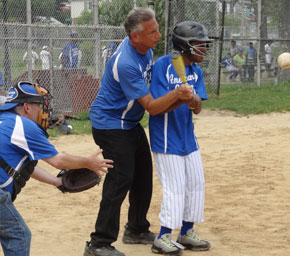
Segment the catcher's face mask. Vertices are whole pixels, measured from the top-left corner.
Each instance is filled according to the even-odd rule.
[[[38,115],[38,119],[37,122],[45,129],[47,129],[49,125],[50,116],[52,111],[50,104],[52,97],[50,93],[45,89],[41,87],[37,84],[35,84],[33,85],[37,92],[42,98],[41,105],[42,105]]]
[[[37,84],[33,84],[29,82],[19,82],[13,87],[8,91],[8,95],[4,105],[0,106],[0,111],[6,111],[11,109],[15,107],[20,104],[29,103],[39,103],[41,106],[41,110],[39,111],[37,123],[45,129],[49,126],[49,120],[51,112],[50,101],[52,98],[51,94],[45,89],[41,87]]]

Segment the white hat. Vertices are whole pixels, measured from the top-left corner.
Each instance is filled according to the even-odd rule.
[[[48,46],[44,45],[42,48],[43,50],[48,49]]]

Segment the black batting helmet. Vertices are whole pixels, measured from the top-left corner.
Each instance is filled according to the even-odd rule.
[[[173,30],[172,40],[173,46],[174,49],[179,51],[183,53],[190,53],[194,54],[193,52],[193,48],[190,42],[195,41],[203,43],[211,43],[214,41],[211,39],[209,39],[208,35],[208,31],[205,26],[197,22],[191,21],[185,21],[176,25]]]

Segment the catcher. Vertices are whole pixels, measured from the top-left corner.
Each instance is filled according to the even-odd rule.
[[[42,182],[55,186],[64,192],[78,192],[91,187],[98,183],[102,172],[107,173],[107,168],[112,168],[112,160],[98,158],[102,151],[100,150],[88,157],[81,157],[73,156],[63,153],[59,153],[55,148],[48,140],[46,130],[51,110],[49,107],[51,96],[48,91],[35,84],[27,82],[20,82],[10,89],[5,104],[0,107],[0,212],[1,226],[0,240],[5,256],[19,255],[28,256],[30,250],[31,234],[29,229],[21,216],[15,207],[13,202],[31,176],[32,177]],[[64,170],[56,177],[50,174],[36,165],[38,160],[42,160],[56,168],[63,169],[75,169],[70,171]]]

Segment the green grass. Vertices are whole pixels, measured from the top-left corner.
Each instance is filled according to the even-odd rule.
[[[66,118],[66,122],[73,127],[73,129],[69,134],[79,135],[82,134],[91,134],[92,129],[90,120],[88,120],[89,116],[89,112],[83,112],[75,116],[75,119]],[[51,138],[52,137],[57,137],[63,135],[57,128],[52,128],[54,129],[48,129],[47,131]]]
[[[260,114],[274,112],[281,112],[290,111],[290,83],[282,83],[277,85],[269,84],[258,86],[256,84],[226,85],[222,85],[221,88],[219,97],[211,96],[208,101],[203,102],[203,109],[218,110],[224,110],[233,111],[237,114],[241,115]],[[89,116],[88,112],[77,114],[76,118],[82,119],[81,121],[68,119],[67,122],[74,128],[70,134],[91,134],[91,125],[90,120],[86,120]],[[48,132],[51,137],[62,135],[56,128],[52,129],[48,129]],[[146,111],[141,123],[143,127],[148,127],[148,122],[149,116]]]
[[[218,110],[226,110],[233,111],[240,115],[259,114],[274,112],[290,111],[290,83],[283,83],[275,85],[271,84],[261,85],[260,87],[255,84],[229,85],[225,86],[224,84],[221,88],[219,97],[212,97],[208,100],[203,103],[203,108],[207,109]]]

